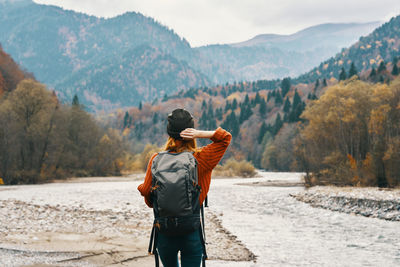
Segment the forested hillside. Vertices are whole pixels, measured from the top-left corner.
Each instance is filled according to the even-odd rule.
[[[350,63],[346,69],[340,64],[332,69],[340,76],[321,78],[309,83],[299,83],[300,79],[285,78],[281,80],[233,83],[214,87],[206,87],[184,91],[168,96],[157,102],[141,104],[125,112],[119,111],[109,122],[114,127],[122,130],[126,139],[132,140],[137,151],[141,151],[146,143],[161,145],[167,136],[165,131],[167,114],[176,107],[183,107],[191,111],[197,120],[196,128],[213,129],[219,125],[230,131],[234,138],[225,158],[233,157],[239,160],[244,159],[251,161],[255,166],[273,170],[285,171],[292,170],[313,172],[315,176],[311,182],[318,183],[326,182],[323,177],[333,179],[342,178],[335,184],[394,185],[400,182],[395,170],[398,154],[395,143],[399,132],[397,126],[393,127],[398,121],[399,103],[398,94],[399,86],[398,79],[391,85],[392,81],[399,75],[398,51],[395,46],[381,51],[384,59],[388,53],[394,57],[388,63],[381,59],[377,64],[377,69],[364,69],[360,72],[355,65]],[[350,124],[359,119],[356,114],[363,114],[370,117],[364,120],[364,131],[358,133],[360,125]],[[342,140],[346,143],[336,145],[322,153],[319,149],[323,150],[329,140]],[[393,27],[385,24],[367,38],[372,41],[374,37],[387,39],[378,33],[384,29]],[[330,124],[332,119],[342,127],[344,132],[336,132],[327,128],[326,123],[335,129],[342,129]],[[360,167],[366,159],[370,160],[368,172]],[[326,129],[326,139],[314,136],[322,133],[319,129]],[[378,130],[385,124],[391,137],[383,138],[387,130]],[[358,43],[344,51],[352,51],[357,54]],[[312,110],[318,103],[322,103],[314,115]],[[336,88],[346,88],[348,93],[343,94]],[[388,24],[398,24],[398,18],[391,20]],[[320,147],[314,141],[314,137],[323,143]],[[312,119],[327,116],[315,122]],[[313,125],[312,131],[308,128],[309,123]],[[313,71],[307,74],[313,78]],[[357,178],[351,176],[357,171]],[[364,145],[360,140],[368,140]],[[371,97],[371,91],[377,96]],[[328,105],[328,101],[332,101],[332,106]],[[335,172],[335,165],[340,172]],[[360,87],[366,89],[356,91]],[[386,100],[389,106],[385,106]],[[373,131],[385,131],[377,133]],[[380,164],[384,161],[389,163]]]
[[[76,93],[83,103],[93,108],[98,107],[107,102],[117,105],[125,105],[128,100],[130,105],[137,104],[141,99],[146,100],[141,94],[144,87],[146,94],[154,98],[170,92],[170,87],[187,88],[194,86],[203,86],[207,81],[201,73],[190,68],[183,58],[187,58],[191,50],[190,45],[171,30],[151,19],[135,12],[126,13],[111,19],[105,19],[65,10],[54,6],[40,5],[28,0],[0,2],[0,42],[14,58],[28,69],[33,70],[38,80],[55,89],[62,100],[69,101]],[[161,83],[153,81],[159,79],[164,73],[168,73],[168,79]],[[101,72],[102,82],[100,88],[95,85]],[[119,91],[121,86],[125,94],[109,94],[115,90]],[[126,64],[135,65],[129,68]]]
[[[353,62],[357,70],[363,72],[367,70],[377,70],[382,62],[387,63],[392,61],[394,57],[398,57],[400,54],[400,16],[391,18],[393,19],[374,30],[370,35],[360,38],[360,40],[349,48],[341,50],[342,52],[322,63],[311,71],[301,76],[296,80],[299,82],[312,82],[318,79],[324,78],[327,79],[334,78],[338,79],[342,68],[348,70]]]
[[[28,0],[2,0],[0,4],[0,42],[18,63],[33,71],[37,79],[55,90],[61,101],[69,102],[76,93],[85,106],[93,111],[100,109],[109,109],[119,106],[129,106],[136,105],[141,101],[151,101],[180,90],[244,80],[254,80],[298,75],[339,50],[345,44],[349,44],[361,35],[370,32],[377,23],[361,24],[342,24],[322,25],[284,37],[281,41],[265,42],[260,45],[213,45],[196,48],[191,48],[189,43],[174,32],[153,19],[136,12],[129,12],[110,19],[100,18],[62,9],[54,6],[40,5]],[[298,43],[297,49],[293,49],[293,42]],[[314,40],[316,45],[310,45],[310,40]],[[329,45],[321,40],[330,40]]]
[[[175,93],[177,89],[182,90],[190,87],[203,86],[209,84],[207,77],[193,69],[184,61],[180,61],[159,49],[146,45],[142,45],[94,65],[84,68],[77,72],[66,80],[59,83],[56,88],[64,88],[65,96],[70,96],[76,94],[81,98],[87,100],[83,103],[90,103],[101,110],[108,110],[137,103],[138,104],[140,100],[145,101],[151,101],[157,98],[161,98],[165,95]]]

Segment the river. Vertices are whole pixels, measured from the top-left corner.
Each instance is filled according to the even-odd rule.
[[[248,184],[249,180],[222,180],[213,180],[209,196],[209,207],[217,214],[221,214],[223,225],[239,238],[258,257],[256,262],[245,266],[400,266],[400,223],[335,212],[323,209],[313,208],[307,204],[300,202],[289,196],[290,193],[295,193],[305,189],[301,187],[284,187],[252,186],[236,185],[244,182]],[[252,179],[252,182],[269,180],[292,181],[298,180],[301,175],[293,173],[261,173],[262,178]]]
[[[234,235],[258,257],[255,262],[208,261],[208,267],[232,266],[236,267],[249,266],[400,266],[400,223],[355,215],[340,213],[312,207],[289,196],[289,194],[304,191],[302,186],[262,186],[249,184],[266,181],[291,183],[300,181],[301,173],[282,173],[260,172],[260,177],[248,179],[213,179],[209,194],[209,207],[205,211],[217,215],[223,226]],[[91,182],[90,178],[76,183],[58,183],[38,185],[10,186],[0,186],[0,199],[3,203],[0,212],[9,229],[2,235],[14,241],[24,237],[24,244],[39,242],[44,234],[35,234],[43,231],[50,232],[66,227],[75,231],[70,225],[83,223],[79,216],[87,216],[87,228],[81,232],[99,233],[105,236],[113,229],[117,216],[134,216],[144,218],[142,223],[130,218],[132,224],[140,225],[141,229],[134,229],[130,232],[132,236],[142,234],[144,243],[147,243],[147,233],[150,227],[151,210],[144,205],[143,200],[136,188],[140,181],[136,180],[127,181],[122,178],[114,178],[119,180],[107,181],[103,178]],[[17,258],[10,252],[0,251],[10,262],[16,265],[20,262],[26,262],[27,258]],[[63,219],[76,213],[75,219]],[[153,266],[153,261],[149,258],[147,266]],[[6,208],[13,201],[15,208]],[[38,209],[36,213],[31,214],[29,209]],[[30,205],[19,208],[22,202]],[[18,217],[23,210],[25,218]],[[96,218],[90,221],[90,213]],[[13,227],[16,234],[10,234]],[[32,230],[28,234],[24,234],[28,229]],[[146,249],[142,249],[137,253],[142,253]],[[80,238],[87,238],[84,233]],[[39,260],[48,258],[40,256]],[[40,244],[46,243],[45,238]],[[39,217],[34,220],[33,215]]]

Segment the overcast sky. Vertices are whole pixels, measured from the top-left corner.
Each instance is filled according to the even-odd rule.
[[[182,37],[186,38],[192,46],[220,43],[232,43],[247,40],[259,34],[268,33],[289,34],[317,24],[332,22],[354,22],[387,21],[392,17],[400,14],[400,0],[260,0],[33,0],[38,3],[57,5],[66,9],[70,9],[101,17],[112,17],[128,11],[135,11],[154,18],[158,21],[172,29]]]

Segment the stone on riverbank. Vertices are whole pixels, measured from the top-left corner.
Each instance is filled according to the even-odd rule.
[[[400,221],[400,189],[363,188],[323,186],[317,186],[300,193],[295,194],[291,194],[291,196],[298,200],[309,204],[314,207],[322,208],[351,214],[355,214],[370,217],[393,221]]]

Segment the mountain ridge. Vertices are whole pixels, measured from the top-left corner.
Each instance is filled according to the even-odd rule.
[[[281,42],[285,43],[290,42],[301,42],[300,38],[321,37],[326,37],[332,35],[336,35],[349,34],[349,31],[359,31],[359,35],[362,36],[371,32],[371,28],[375,29],[383,23],[379,21],[373,21],[375,22],[357,23],[325,23],[312,26],[305,28],[294,33],[285,35],[281,34],[260,34],[248,40],[242,42],[229,44],[234,47],[253,46],[265,46],[272,45],[277,42]],[[340,48],[348,46],[359,38],[354,38],[353,37],[354,41],[348,39],[347,41],[335,46],[341,46]],[[311,51],[314,47],[313,42],[309,41],[307,44],[310,48]],[[314,42],[320,42],[327,43],[326,40],[318,39]],[[296,47],[292,46],[289,47],[293,50]]]
[[[28,0],[24,0],[13,4],[0,4],[0,40],[6,50],[18,63],[34,73],[37,79],[55,89],[63,101],[70,101],[75,93],[79,94],[82,102],[92,110],[103,108],[84,95],[96,95],[102,100],[98,103],[108,102],[114,105],[128,106],[137,105],[142,101],[150,101],[174,92],[171,88],[175,87],[175,91],[230,82],[244,80],[274,79],[289,76],[296,76],[313,67],[336,52],[337,48],[324,48],[311,51],[287,51],[274,47],[234,47],[227,45],[192,48],[187,41],[172,30],[153,19],[136,12],[129,12],[110,18],[101,18],[49,5],[40,5]],[[163,61],[170,60],[164,67],[179,66],[164,83],[156,82],[157,88],[152,87],[155,80],[152,74],[159,66],[142,66],[142,70],[135,69],[144,76],[131,75],[124,73],[122,68],[117,74],[116,68],[105,68],[104,62],[117,66],[127,64],[122,56],[126,52],[143,45],[155,48],[147,50],[155,53],[152,57],[158,57],[158,51],[168,56]],[[87,84],[95,85],[91,74],[102,72],[102,80],[108,81],[101,88],[97,85],[92,88],[81,86]],[[119,87],[130,92],[125,97],[114,95],[108,90],[118,90]],[[148,55],[136,53],[133,61],[138,62],[142,57],[150,59]],[[147,88],[147,93],[138,94],[138,90],[143,92],[143,88]],[[186,81],[180,77],[191,77],[190,82]],[[157,73],[170,73],[166,69]],[[79,72],[84,72],[87,76],[82,76]],[[122,80],[115,79],[119,76]]]

